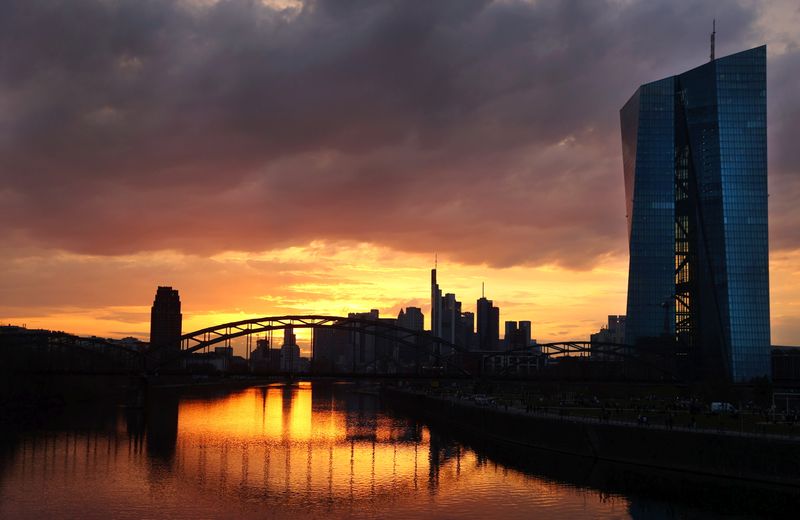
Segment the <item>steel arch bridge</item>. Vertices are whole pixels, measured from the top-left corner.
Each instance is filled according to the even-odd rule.
[[[94,371],[151,373],[172,367],[193,353],[208,349],[215,345],[230,346],[233,340],[244,338],[249,358],[255,336],[287,328],[312,330],[312,348],[314,330],[331,329],[380,338],[395,346],[402,345],[416,352],[417,361],[422,356],[430,373],[472,376],[485,375],[504,376],[513,368],[510,356],[527,356],[534,360],[538,371],[545,368],[547,359],[591,356],[592,360],[622,362],[645,368],[660,377],[675,378],[674,365],[668,357],[673,354],[662,350],[624,344],[581,341],[569,341],[540,344],[531,347],[492,352],[474,352],[424,331],[415,330],[396,325],[392,320],[382,320],[359,316],[334,316],[309,314],[254,318],[212,326],[181,335],[179,350],[159,349],[137,350],[96,337],[86,338],[60,332],[51,332],[43,336],[26,336],[28,356],[13,363],[27,370],[89,372]],[[487,359],[509,356],[502,370],[490,374],[486,373]],[[372,360],[360,365],[361,373],[377,373],[377,364],[380,360],[376,350]]]
[[[669,352],[662,349],[613,342],[569,341],[562,342],[540,343],[530,347],[518,348],[499,352],[493,356],[533,354],[543,360],[566,357],[595,357],[599,362],[609,361],[630,363],[653,372],[669,379],[675,379],[677,375],[674,365],[674,352]]]
[[[21,372],[66,373],[128,373],[142,370],[145,365],[146,352],[131,348],[96,337],[83,337],[57,331],[22,331],[18,333],[0,335],[0,346],[3,352],[4,369]]]
[[[233,339],[245,338],[248,355],[252,349],[253,336],[287,328],[316,330],[321,329],[341,330],[353,333],[362,333],[414,349],[430,356],[436,360],[438,366],[446,370],[467,375],[472,375],[455,362],[457,356],[468,352],[465,348],[441,338],[435,337],[428,332],[415,330],[400,326],[390,321],[356,316],[302,315],[279,316],[255,318],[222,324],[187,333],[182,335],[180,352],[165,355],[154,364],[156,369],[168,366],[191,354],[216,345],[230,346]]]

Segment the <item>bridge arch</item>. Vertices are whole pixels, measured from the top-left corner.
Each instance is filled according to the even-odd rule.
[[[167,357],[159,362],[156,366],[166,366],[187,355],[221,343],[227,346],[232,340],[244,337],[249,339],[256,335],[290,327],[294,329],[332,329],[366,334],[425,352],[434,358],[440,366],[450,370],[454,369],[465,375],[472,375],[467,371],[453,362],[455,357],[459,354],[468,352],[465,348],[432,335],[428,332],[415,330],[400,326],[390,322],[357,316],[303,315],[286,315],[255,318],[220,324],[181,335],[181,350],[176,355]]]
[[[573,357],[574,354],[603,356],[600,361],[620,361],[644,368],[669,379],[675,379],[677,375],[672,357],[673,352],[666,352],[662,349],[654,349],[639,345],[632,345],[612,342],[582,341],[565,341],[561,342],[542,343],[529,347],[518,348],[498,352],[496,356],[519,354],[539,350],[536,354],[540,359],[544,359],[560,357]]]
[[[14,348],[4,349],[4,368],[25,372],[64,373],[124,373],[143,370],[145,363],[145,355],[142,351],[96,337],[83,337],[58,331],[31,331],[23,330],[18,333],[7,333],[0,336],[0,347],[9,346]]]

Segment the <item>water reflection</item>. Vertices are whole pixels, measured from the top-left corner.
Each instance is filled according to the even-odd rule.
[[[581,518],[682,517],[670,506],[569,485],[557,479],[543,478],[512,461],[501,464],[502,456],[487,458],[487,451],[430,431],[420,423],[382,411],[377,397],[352,384],[279,384],[231,392],[182,393],[162,391],[152,394],[145,410],[80,408],[47,418],[41,426],[4,443],[0,456],[0,518],[66,517],[71,518],[245,518],[268,517],[451,518]],[[541,460],[540,464],[557,467],[567,459]]]
[[[327,503],[373,501],[414,489],[428,470],[428,454],[419,445],[428,442],[428,436],[418,424],[392,418],[379,412],[376,397],[356,392],[344,385],[324,387],[301,384],[292,386],[274,386],[249,390],[224,399],[194,399],[182,401],[179,407],[177,452],[181,454],[174,468],[175,472],[184,475],[196,475],[202,485],[209,485],[226,494],[239,495],[247,501],[260,494],[280,493],[285,503],[303,505],[324,498]]]

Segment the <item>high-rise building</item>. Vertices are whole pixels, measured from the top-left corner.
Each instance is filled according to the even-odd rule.
[[[405,310],[401,309],[397,319],[397,325],[403,327],[416,331],[421,332],[424,330],[424,315],[419,307],[407,307]]]
[[[353,371],[361,370],[369,365],[373,366],[376,358],[376,343],[381,343],[376,336],[365,331],[355,329],[349,333],[352,347],[352,351]],[[359,318],[376,322],[380,321],[379,309],[372,309],[368,312],[362,313],[349,313],[347,317],[354,318]]]
[[[504,338],[506,341],[506,345],[508,344],[510,339],[511,339],[516,335],[518,331],[517,322],[515,321],[505,321],[504,326]]]
[[[412,337],[406,339],[407,343],[399,345],[398,361],[405,366],[411,366],[422,360],[423,356],[422,348],[424,347],[421,337]],[[404,310],[401,310],[396,321],[397,325],[415,331],[420,332],[424,332],[424,315],[419,307],[408,307]]]
[[[431,331],[432,335],[453,344],[466,347],[462,342],[466,334],[463,329],[462,303],[456,299],[456,295],[452,293],[443,294],[437,282],[437,271],[434,267],[431,272]],[[438,353],[442,355],[448,355],[452,353],[449,347]]]
[[[456,344],[470,350],[476,350],[478,347],[477,337],[475,333],[475,314],[471,312],[462,312],[460,317]]]
[[[313,367],[315,371],[325,373],[354,371],[354,361],[355,351],[353,334],[350,330],[322,327],[315,330],[312,337]],[[335,325],[342,325],[341,322]]]
[[[431,270],[431,334],[435,337],[441,337],[442,319],[441,315],[442,313],[442,294],[437,281],[437,269],[435,268]]]
[[[531,340],[531,321],[522,321],[518,322],[514,321],[505,321],[505,333],[503,341],[504,349],[509,350],[516,350],[525,349],[530,346]]]
[[[274,349],[270,348],[270,340],[267,338],[258,338],[256,341],[256,347],[251,353],[249,361],[252,370],[256,372],[275,371],[280,371],[280,349]]]
[[[593,343],[600,343],[625,344],[626,325],[626,316],[622,315],[608,315],[607,325],[602,327],[598,332],[590,335],[590,341]]]
[[[488,300],[483,295],[477,302],[477,324],[478,344],[479,350],[497,350],[499,346],[499,308],[494,306],[492,300]]]
[[[678,354],[684,356],[696,377],[745,381],[770,374],[769,282],[768,275],[766,88],[766,46],[762,46],[711,61],[687,72],[640,86],[620,112],[630,255],[627,310],[626,343],[631,344],[660,336],[674,338]]]
[[[285,328],[283,343],[280,350],[280,363],[282,371],[293,373],[299,371],[300,367],[300,349],[296,341],[296,336],[293,331],[293,328],[289,326]]]
[[[622,315],[608,315],[607,325],[603,326],[599,331],[590,335],[590,341],[595,349],[591,354],[594,359],[605,360],[619,361],[620,357],[614,354],[614,348],[606,344],[625,344],[626,316]]]
[[[525,347],[531,346],[532,336],[532,328],[531,321],[527,320],[522,320],[524,321],[519,321],[519,327],[520,333],[522,337],[522,342]]]
[[[158,286],[151,310],[150,345],[151,350],[163,353],[179,351],[182,331],[182,323],[181,304],[178,291],[168,286]]]
[[[462,312],[461,311],[462,305],[460,301],[456,300],[455,294],[451,293],[447,293],[442,297],[441,312],[441,333],[439,337],[453,344],[458,341],[458,328]]]

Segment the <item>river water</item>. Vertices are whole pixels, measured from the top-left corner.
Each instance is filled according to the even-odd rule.
[[[591,462],[543,452],[527,464],[513,455],[453,438],[450,434],[382,408],[370,388],[346,383],[298,383],[219,391],[162,391],[152,394],[146,410],[82,406],[56,410],[3,441],[0,453],[0,518],[153,519],[254,518],[369,518],[394,519],[417,518],[466,519],[592,518],[596,519],[729,517],[708,504],[684,504],[679,493],[626,493],[624,474],[596,468]]]

